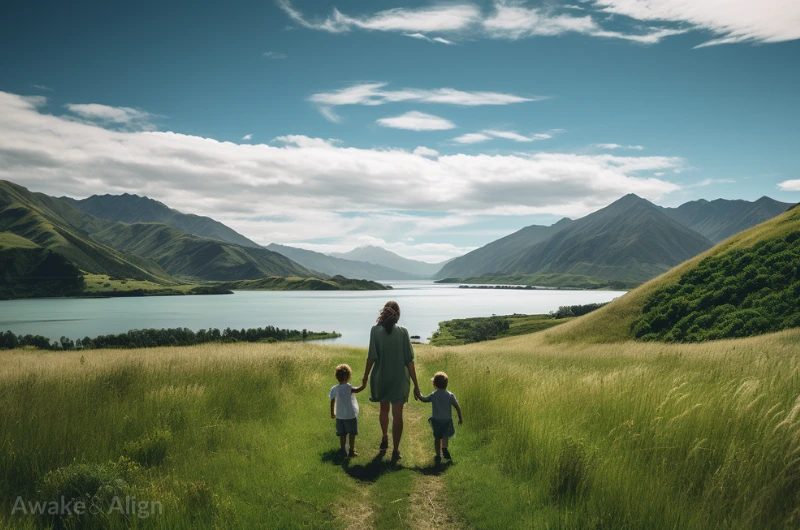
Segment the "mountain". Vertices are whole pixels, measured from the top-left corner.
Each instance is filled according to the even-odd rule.
[[[430,277],[437,273],[446,262],[436,263],[435,264],[404,258],[392,252],[377,246],[362,246],[345,253],[331,253],[330,255],[334,257],[357,261],[361,261],[383,266],[418,277]]]
[[[92,216],[76,208],[69,203],[40,193],[31,192],[25,188],[7,181],[0,181],[0,231],[19,236],[15,238],[7,237],[7,246],[39,252],[36,247],[55,252],[84,272],[98,274],[106,274],[114,277],[153,281],[157,283],[175,283],[166,272],[150,260],[120,252],[102,243],[92,240],[89,233],[104,229],[110,222]]]
[[[529,248],[551,237],[556,233],[570,225],[573,221],[568,218],[564,218],[550,226],[531,225],[452,260],[444,265],[433,277],[437,279],[473,277],[502,270],[507,267]]]
[[[196,280],[229,281],[255,279],[271,276],[291,276],[302,277],[317,276],[315,272],[301,266],[282,255],[262,247],[254,248],[226,243],[218,240],[196,236],[161,223],[135,223],[131,224],[118,222],[92,235],[94,239],[127,253],[150,259],[172,275]]]
[[[800,306],[798,302],[800,279],[797,274],[797,265],[800,260],[800,207],[790,207],[785,213],[725,240],[714,247],[630,292],[601,309],[547,332],[549,342],[620,342],[635,338],[664,341],[692,341],[752,335],[800,326]]]
[[[706,238],[673,220],[653,204],[633,194],[629,194],[606,207],[571,223],[548,239],[529,248],[501,271],[507,274],[559,273],[564,274],[575,274],[617,280],[644,281],[656,276],[710,248],[713,244]]]
[[[382,266],[370,263],[339,258],[308,250],[272,243],[265,248],[283,255],[304,267],[333,276],[339,275],[344,277],[372,280],[401,280],[418,279],[418,276],[413,275]]]
[[[173,209],[158,201],[142,196],[127,193],[120,195],[96,195],[80,200],[65,197],[61,198],[82,211],[99,218],[128,223],[144,222],[149,223],[162,223],[195,235],[248,247],[257,247],[261,246],[223,224],[208,217],[191,214],[186,214]]]
[[[716,243],[724,240],[733,235],[777,216],[786,211],[793,204],[780,202],[765,196],[755,201],[717,199],[712,201],[700,200],[688,202],[676,208],[663,208],[664,212],[673,219],[706,237]]]

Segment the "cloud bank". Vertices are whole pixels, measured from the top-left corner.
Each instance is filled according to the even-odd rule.
[[[414,150],[348,147],[334,140],[287,134],[271,144],[239,144],[173,132],[117,130],[103,125],[50,114],[25,97],[0,91],[0,177],[54,196],[86,197],[93,194],[130,192],[150,196],[182,211],[212,216],[260,243],[351,245],[364,234],[390,242],[413,236],[417,239],[457,227],[476,225],[484,215],[583,215],[631,192],[655,201],[678,189],[678,185],[652,176],[652,172],[682,169],[686,162],[676,157],[592,155],[545,153],[508,155],[468,154],[442,155],[427,147]],[[454,256],[440,248],[435,255],[421,250],[414,256],[435,260]]]

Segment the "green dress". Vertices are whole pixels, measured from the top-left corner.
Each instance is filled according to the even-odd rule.
[[[407,365],[414,361],[414,353],[407,329],[396,324],[391,333],[387,333],[384,327],[380,325],[376,325],[371,328],[368,359],[375,361],[371,374],[370,382],[371,402],[379,402],[404,403],[408,401],[410,389],[410,377]]]

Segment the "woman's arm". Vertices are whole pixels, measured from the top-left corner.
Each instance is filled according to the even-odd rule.
[[[371,359],[367,359],[366,367],[365,368],[365,372],[362,381],[362,387],[366,384],[375,361]]]
[[[412,361],[407,365],[410,377],[414,384],[414,394],[415,400],[420,400],[421,394],[418,383],[416,374],[415,369],[414,361]]]

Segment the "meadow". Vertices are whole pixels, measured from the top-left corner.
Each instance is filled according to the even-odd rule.
[[[412,401],[407,409],[402,461],[396,466],[378,454],[377,407],[362,393],[358,458],[340,461],[327,396],[336,363],[349,362],[358,378],[364,365],[365,349],[307,344],[205,344],[191,347],[56,352],[15,350],[0,353],[0,527],[23,528],[443,528],[796,528],[800,523],[800,379],[800,329],[756,337],[694,344],[637,343],[589,344],[561,331],[589,317],[531,335],[453,347],[415,346],[422,391],[429,392],[432,373],[445,369],[464,410],[465,422],[451,444],[454,464],[435,467],[427,418],[430,407]],[[18,496],[27,501],[54,499],[98,496],[100,505],[115,495],[162,503],[159,512],[145,517],[119,514],[65,518],[11,513]]]

